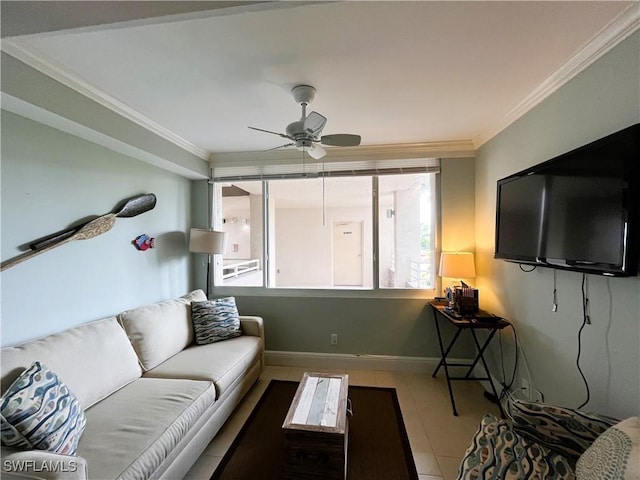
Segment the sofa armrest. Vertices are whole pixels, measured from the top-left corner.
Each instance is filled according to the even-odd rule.
[[[253,316],[240,316],[240,321],[243,334],[248,335],[261,337],[264,342],[264,331],[263,320],[261,317]]]
[[[262,353],[260,357],[261,365],[263,369],[266,364],[265,359],[265,349],[266,347],[264,331],[264,323],[262,318],[257,316],[240,316],[241,327],[244,335],[249,335],[258,337],[261,339],[262,349]]]
[[[23,479],[27,478],[47,480],[86,480],[88,476],[87,462],[83,457],[63,455],[43,450],[19,450],[3,447],[1,451],[2,455],[2,479]]]
[[[527,437],[555,451],[562,453],[574,464],[586,449],[590,447],[597,437],[609,428],[619,422],[617,419],[599,414],[541,403],[529,402],[515,399],[508,394],[503,400],[503,409],[512,422],[515,430]]]

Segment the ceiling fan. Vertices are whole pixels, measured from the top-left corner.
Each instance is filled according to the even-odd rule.
[[[254,127],[248,127],[251,129],[276,135],[291,140],[291,142],[275,148],[295,147],[299,150],[306,151],[313,159],[320,159],[326,155],[326,150],[319,145],[348,147],[360,145],[361,138],[359,135],[347,134],[320,135],[327,121],[326,117],[314,111],[312,111],[307,117],[306,112],[306,108],[313,99],[316,91],[314,87],[307,85],[298,85],[293,88],[292,92],[294,99],[302,108],[302,114],[300,120],[291,123],[286,127],[285,134],[266,130]]]

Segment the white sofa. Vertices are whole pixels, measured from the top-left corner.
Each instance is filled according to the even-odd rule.
[[[85,412],[87,423],[78,445],[77,456],[67,456],[40,450],[21,451],[2,447],[2,478],[125,479],[179,479],[185,475],[259,376],[263,368],[264,346],[263,322],[260,317],[241,317],[242,336],[206,345],[195,345],[189,302],[206,300],[204,293],[198,289],[183,297],[126,311],[117,316],[84,324],[66,331],[1,350],[1,381],[3,393],[18,376],[37,359],[55,372],[77,397]]]

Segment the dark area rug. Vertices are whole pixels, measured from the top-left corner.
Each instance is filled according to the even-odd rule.
[[[349,420],[348,465],[348,480],[417,480],[418,476],[411,452],[395,389],[389,388],[350,386],[349,393],[354,413]],[[272,380],[213,475],[211,480],[276,480],[281,478],[281,463],[283,434],[281,428],[297,388],[298,382]]]

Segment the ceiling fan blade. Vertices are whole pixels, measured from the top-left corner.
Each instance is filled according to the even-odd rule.
[[[284,144],[264,151],[272,151],[277,149],[284,148],[288,147],[295,146],[295,143],[286,143],[288,144]]]
[[[311,157],[317,160],[325,156],[327,154],[326,153],[325,149],[314,143],[311,147],[306,148],[306,150],[310,157]]]
[[[361,139],[360,135],[346,134],[334,134],[330,135],[322,136],[320,140],[323,145],[334,146],[344,146],[342,147],[356,146],[360,145]]]
[[[254,127],[249,126],[248,128],[254,130],[263,132],[277,135],[281,137],[293,140],[292,138],[284,134],[267,130],[262,129]]]
[[[304,121],[303,128],[305,132],[314,137],[320,134],[325,125],[327,121],[326,117],[314,111],[308,115]]]

